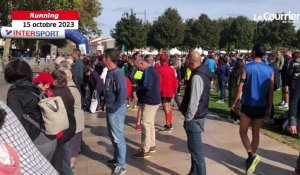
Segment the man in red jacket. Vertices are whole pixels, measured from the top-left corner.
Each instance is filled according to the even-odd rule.
[[[171,105],[170,103],[176,92],[177,88],[177,78],[176,80],[174,69],[173,69],[166,63],[168,58],[169,57],[165,54],[161,54],[163,55],[160,55],[160,60],[161,66],[158,71],[160,80],[160,89],[162,100],[164,110],[166,119],[165,131],[167,132],[171,132],[173,128],[172,125],[172,116]]]

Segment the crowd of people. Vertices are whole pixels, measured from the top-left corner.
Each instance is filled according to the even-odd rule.
[[[8,145],[0,145],[0,149],[12,154],[12,159],[18,160],[13,149],[20,154],[19,162],[6,162],[6,164],[21,163],[18,170],[17,165],[14,171],[23,174],[60,174],[73,175],[76,159],[81,150],[82,134],[84,127],[84,112],[105,112],[106,116],[108,134],[114,149],[113,158],[106,163],[117,165],[111,174],[120,175],[126,173],[126,143],[124,129],[124,124],[127,110],[136,111],[136,130],[141,131],[141,143],[140,148],[132,157],[136,159],[150,157],[156,150],[155,115],[161,104],[164,111],[165,119],[164,132],[172,132],[173,128],[172,106],[176,105],[184,117],[184,128],[187,135],[188,148],[191,154],[191,164],[190,175],[205,175],[206,171],[201,138],[208,112],[209,97],[212,90],[220,90],[220,97],[217,103],[227,103],[226,89],[228,89],[228,103],[231,110],[231,118],[233,122],[240,124],[240,136],[243,144],[248,154],[246,161],[246,169],[247,175],[253,173],[261,158],[256,154],[259,143],[259,130],[265,118],[274,119],[273,93],[276,89],[282,88],[282,100],[280,107],[289,110],[289,129],[292,134],[297,134],[300,100],[300,52],[274,52],[267,54],[264,44],[256,44],[253,48],[251,54],[232,53],[228,54],[218,54],[212,51],[206,56],[194,50],[186,55],[170,55],[163,53],[156,55],[146,55],[136,52],[132,55],[121,54],[115,49],[106,49],[103,54],[99,52],[92,56],[81,55],[80,50],[74,49],[71,55],[66,57],[62,54],[55,59],[55,66],[48,68],[34,75],[28,63],[22,60],[11,61],[5,68],[5,80],[11,84],[7,96],[7,105],[0,102],[0,133],[0,139]],[[45,125],[45,114],[41,106],[43,99],[50,99],[56,97],[60,97],[63,103],[58,106],[65,111],[69,127],[54,134],[49,134]],[[248,139],[247,132],[252,125],[252,140]],[[296,172],[300,174],[300,163],[296,168]],[[181,87],[185,87],[184,95],[181,94]]]

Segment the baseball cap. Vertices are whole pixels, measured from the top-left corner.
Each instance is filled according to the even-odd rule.
[[[169,57],[165,54],[161,54],[160,57],[161,62],[162,61],[166,61],[168,58]]]
[[[35,83],[44,83],[53,84],[53,79],[52,75],[46,72],[41,72],[39,73],[33,78],[32,82]]]

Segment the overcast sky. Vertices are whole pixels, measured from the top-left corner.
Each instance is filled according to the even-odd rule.
[[[254,17],[254,14],[261,15],[266,12],[274,13],[278,12],[293,13],[300,13],[300,9],[299,6],[300,0],[100,0],[102,4],[103,8],[102,15],[97,18],[98,25],[102,31],[102,37],[110,37],[110,30],[114,28],[116,23],[121,17],[123,13],[128,11],[132,8],[139,18],[144,19],[144,13],[146,10],[146,16],[147,20],[151,22],[159,17],[163,13],[165,9],[169,7],[176,8],[179,12],[183,19],[193,18],[197,18],[201,13],[207,14],[210,18],[215,19],[220,18],[235,17],[241,15],[246,16],[253,21]],[[295,24],[298,29],[300,25],[300,21],[297,21]]]

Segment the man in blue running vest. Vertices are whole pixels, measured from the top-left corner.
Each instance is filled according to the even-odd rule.
[[[262,57],[266,54],[266,49],[263,44],[257,43],[259,44],[255,44],[252,50],[252,55],[253,61],[250,63],[244,65],[244,69],[242,73],[241,81],[238,87],[236,95],[233,102],[232,110],[236,112],[237,106],[237,102],[242,92],[242,97],[241,101],[242,105],[241,110],[240,131],[239,131],[242,142],[248,154],[248,158],[246,161],[246,173],[251,174],[255,171],[256,165],[260,162],[260,157],[255,154],[258,148],[259,142],[259,131],[262,123],[265,117],[269,117],[271,113],[273,99],[274,79],[273,69],[262,61]],[[247,134],[249,126],[252,126],[252,140],[250,140]]]

